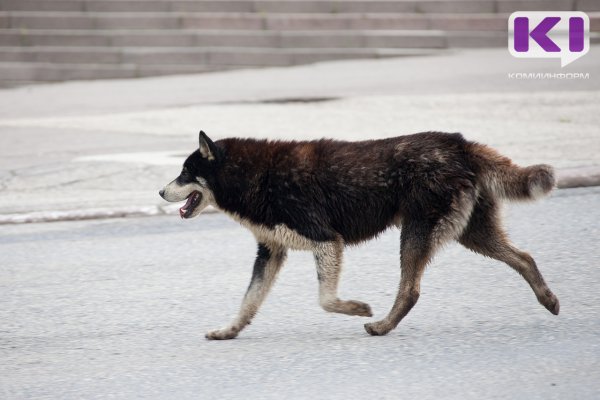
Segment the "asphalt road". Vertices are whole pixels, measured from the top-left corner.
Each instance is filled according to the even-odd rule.
[[[352,97],[370,95],[396,95],[411,96],[429,94],[536,92],[545,91],[596,91],[600,89],[600,76],[597,72],[600,64],[600,46],[594,44],[583,58],[561,69],[558,59],[518,59],[511,56],[506,48],[454,50],[437,55],[418,57],[405,57],[363,60],[344,60],[289,67],[249,69],[202,74],[144,78],[71,82],[20,87],[0,90],[0,119],[9,118],[53,117],[71,115],[129,112],[136,110],[150,110],[166,107],[183,107],[195,104],[209,104],[246,101],[281,100],[303,98]],[[508,76],[515,73],[550,74],[576,73],[589,76],[585,79],[515,79]]]
[[[539,305],[526,283],[505,265],[467,252],[455,244],[444,249],[425,273],[420,301],[398,328],[386,337],[369,337],[361,327],[368,319],[324,313],[318,308],[316,272],[309,253],[292,252],[276,286],[255,321],[233,341],[205,341],[203,332],[224,325],[237,310],[250,276],[255,245],[250,233],[220,214],[204,215],[190,222],[168,217],[4,226],[0,230],[0,399],[146,398],[175,399],[401,399],[600,399],[600,188],[560,190],[550,198],[535,204],[509,205],[505,211],[512,240],[535,257],[544,276],[561,301],[561,314],[556,318]],[[377,319],[385,315],[392,303],[398,280],[399,233],[393,229],[371,243],[347,251],[340,296],[370,302]]]

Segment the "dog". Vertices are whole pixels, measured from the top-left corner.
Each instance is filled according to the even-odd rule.
[[[188,157],[179,176],[159,191],[160,196],[170,202],[186,201],[179,211],[182,218],[194,218],[210,205],[220,210],[250,230],[257,240],[258,248],[250,283],[237,316],[227,327],[206,333],[206,339],[233,339],[251,322],[272,286],[289,250],[309,250],[314,254],[318,278],[320,306],[326,311],[351,315],[372,317],[370,305],[356,300],[341,300],[337,295],[344,247],[372,239],[390,227],[401,227],[400,252],[401,275],[398,294],[388,315],[380,321],[364,324],[366,331],[372,335],[385,335],[397,326],[417,302],[420,294],[420,283],[424,270],[439,247],[452,240],[477,253],[505,262],[525,279],[542,305],[556,316],[559,312],[559,301],[545,282],[532,257],[511,244],[501,224],[499,209],[502,200],[535,200],[549,193],[555,186],[554,171],[548,164],[520,167],[488,146],[467,140],[459,133],[427,132],[385,139],[350,142],[324,139],[309,141],[276,141],[230,138],[213,142],[202,130],[199,135],[199,148]]]

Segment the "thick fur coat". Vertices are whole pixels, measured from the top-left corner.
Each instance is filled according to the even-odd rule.
[[[392,226],[401,227],[401,262],[402,274],[399,293],[390,313],[384,320],[364,325],[371,335],[383,335],[395,327],[417,301],[423,270],[441,244],[454,239],[471,250],[503,261],[518,271],[531,286],[540,302],[553,313],[558,314],[558,300],[545,283],[532,258],[511,245],[501,227],[498,205],[501,200],[532,200],[550,192],[555,184],[552,167],[544,165],[521,168],[489,147],[465,140],[461,134],[430,132],[379,140],[348,142],[323,139],[312,141],[274,141],[232,138],[213,142],[201,131],[199,149],[189,156],[180,175],[160,192],[167,201],[187,201],[180,211],[183,218],[195,217],[209,204],[229,215],[254,233],[259,247],[252,280],[237,318],[228,327],[208,333],[208,339],[226,339],[234,337],[250,322],[267,293],[284,261],[288,249],[310,250],[314,253],[320,285],[320,304],[328,311],[370,317],[371,311],[367,304],[353,300],[342,301],[336,295],[342,260],[343,247],[369,240]]]

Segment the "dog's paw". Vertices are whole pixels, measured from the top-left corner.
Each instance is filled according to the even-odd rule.
[[[539,299],[540,303],[549,311],[554,315],[558,315],[560,310],[560,304],[558,298],[549,290],[547,290],[544,297],[540,298]]]
[[[227,327],[220,329],[211,331],[205,334],[205,338],[209,340],[226,340],[235,338],[240,331],[232,327]]]
[[[359,316],[369,317],[373,316],[371,308],[369,304],[359,301],[351,300],[346,302],[347,306],[347,314]]]
[[[394,328],[390,324],[385,321],[377,321],[379,322],[367,323],[364,326],[366,332],[373,336],[381,336],[385,335],[393,329]]]
[[[370,306],[366,303],[354,300],[350,300],[344,301],[337,299],[333,301],[322,303],[322,306],[325,311],[344,314],[349,315],[371,317],[372,313]]]

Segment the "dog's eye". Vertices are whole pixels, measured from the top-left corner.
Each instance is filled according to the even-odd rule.
[[[194,179],[190,173],[186,170],[182,170],[182,171],[178,177],[177,180],[180,184],[184,184],[189,183],[194,181]]]

